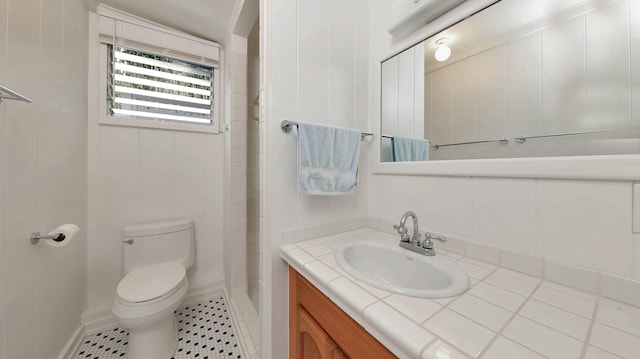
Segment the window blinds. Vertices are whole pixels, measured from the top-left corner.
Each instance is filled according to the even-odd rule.
[[[192,123],[212,124],[212,108],[214,72],[212,67],[190,63],[164,56],[118,46],[111,46],[113,60],[110,71],[109,106],[112,115],[122,115]]]

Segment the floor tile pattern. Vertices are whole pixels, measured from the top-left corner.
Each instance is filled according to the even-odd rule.
[[[222,295],[197,303],[181,307],[176,312],[178,323],[178,347],[172,359],[189,359],[193,358],[204,359],[241,358],[240,350],[238,346],[227,308]],[[122,327],[102,332],[86,337],[75,359],[126,358],[126,350],[128,342],[128,331]]]

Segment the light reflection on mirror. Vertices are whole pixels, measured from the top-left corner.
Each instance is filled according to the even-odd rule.
[[[495,158],[635,154],[640,153],[640,0],[503,0],[381,63],[381,162]],[[452,50],[449,58],[443,61],[436,60],[435,53],[444,43]]]

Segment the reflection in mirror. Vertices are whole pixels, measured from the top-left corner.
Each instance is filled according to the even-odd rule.
[[[381,66],[381,162],[494,158],[634,154],[640,154],[640,0],[502,0],[497,3],[383,62]],[[445,45],[451,51],[448,57],[442,55]]]

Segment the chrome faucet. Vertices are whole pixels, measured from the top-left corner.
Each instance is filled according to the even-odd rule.
[[[424,255],[431,256],[435,256],[435,250],[433,246],[433,240],[437,240],[444,244],[447,240],[443,237],[439,237],[435,236],[430,233],[426,233],[424,241],[420,241],[420,237],[418,221],[416,214],[411,211],[407,211],[401,218],[399,225],[394,225],[393,227],[401,236],[401,240],[399,244],[401,247]],[[407,234],[406,221],[408,217],[412,218],[413,226],[413,233],[411,237]]]
[[[402,242],[407,242],[412,244],[416,244],[420,241],[420,237],[418,221],[416,214],[412,211],[408,211],[401,217],[400,224],[393,227],[401,236]],[[405,225],[406,221],[409,216],[412,220],[413,224],[413,233],[411,237],[407,234],[407,229]]]

